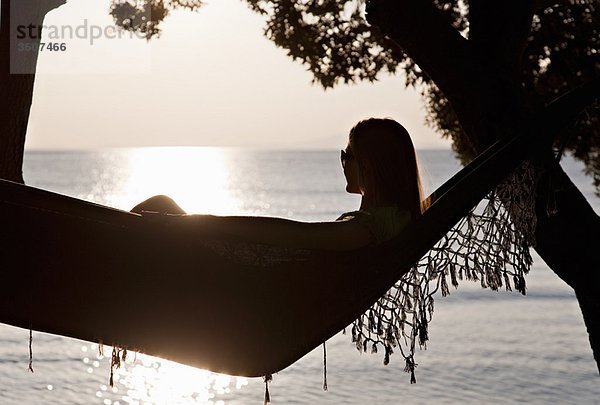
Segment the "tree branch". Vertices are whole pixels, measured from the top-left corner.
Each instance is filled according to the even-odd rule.
[[[522,59],[523,54],[531,28],[535,4],[533,0],[506,0],[502,2],[495,3],[492,7],[489,2],[484,0],[469,0],[469,43],[473,50],[474,55],[487,70],[494,70],[500,74],[493,75],[495,79],[507,79],[511,81],[511,87],[520,86],[521,79]]]
[[[469,73],[471,56],[467,41],[450,23],[447,17],[429,1],[423,0],[368,0],[366,6],[366,18],[368,23],[375,26],[383,34],[387,36],[409,55],[419,66],[438,86],[445,93],[459,93],[469,81]]]

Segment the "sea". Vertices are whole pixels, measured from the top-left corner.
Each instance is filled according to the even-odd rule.
[[[381,350],[375,354],[358,352],[349,334],[339,333],[327,341],[327,391],[323,390],[323,355],[321,345],[292,365],[273,376],[269,389],[272,404],[600,404],[600,377],[593,358],[582,316],[572,289],[562,282],[532,249],[534,264],[527,278],[527,294],[484,289],[476,282],[464,281],[446,297],[437,296],[427,349],[415,351],[417,384],[411,384],[400,354],[392,354],[389,365],[384,365]],[[189,213],[210,213],[220,215],[268,215],[306,221],[334,220],[342,213],[359,208],[360,196],[346,193],[338,150],[278,150],[206,147],[150,147],[88,150],[26,150],[23,175],[28,185],[125,210],[155,194],[167,194]],[[265,384],[261,378],[246,378],[213,373],[139,353],[129,355],[127,361],[115,371],[114,386],[109,386],[111,347],[99,348],[98,344],[34,331],[32,335],[33,373],[29,371],[29,331],[0,324],[0,404],[263,404]],[[422,180],[427,195],[462,168],[452,150],[417,150]],[[591,177],[585,175],[581,163],[566,155],[561,164],[599,214],[600,198],[595,195]],[[108,288],[99,280],[93,280],[88,288]]]

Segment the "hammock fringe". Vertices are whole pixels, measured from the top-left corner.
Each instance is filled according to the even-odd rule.
[[[367,343],[371,343],[371,353],[377,353],[377,347],[380,343],[384,348],[383,365],[389,364],[392,347],[398,346],[406,361],[405,371],[411,373],[410,382],[416,384],[414,354],[417,341],[421,350],[425,349],[428,339],[428,325],[432,318],[434,306],[434,294],[439,290],[444,297],[450,294],[449,281],[456,290],[460,280],[479,281],[482,287],[497,291],[504,286],[507,291],[514,289],[525,296],[526,290],[525,276],[533,263],[529,248],[535,245],[535,190],[542,171],[529,160],[525,160],[507,178],[494,189],[449,231],[404,276],[366,311],[351,324],[352,340],[359,351],[366,351]]]

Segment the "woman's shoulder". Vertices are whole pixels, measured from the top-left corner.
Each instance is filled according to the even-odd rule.
[[[408,210],[397,206],[382,206],[366,209],[362,209],[346,212],[340,215],[337,220],[355,220],[367,226],[374,236],[377,243],[390,238],[398,234],[411,220],[411,215]]]
[[[382,206],[378,207],[374,207],[366,209],[362,209],[346,212],[340,215],[337,220],[343,219],[349,217],[376,218],[387,218],[400,217],[410,219],[411,215],[409,210],[398,206]]]

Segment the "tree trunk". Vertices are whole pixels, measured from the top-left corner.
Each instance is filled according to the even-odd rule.
[[[600,258],[597,253],[600,246],[600,219],[583,195],[558,164],[547,164],[547,170],[542,174],[536,192],[536,212],[537,218],[535,250],[552,270],[575,291],[587,329],[594,357],[600,371]],[[547,212],[556,208],[556,214],[548,216]]]
[[[0,48],[0,100],[0,178],[24,183],[22,171],[25,139],[32,100],[35,74],[40,39],[38,35],[19,39],[17,35],[17,27],[21,25],[27,28],[30,24],[36,27],[41,26],[47,12],[63,4],[65,0],[37,0],[33,1],[25,0],[2,0],[1,5]],[[33,51],[18,48],[22,46],[28,44]]]

